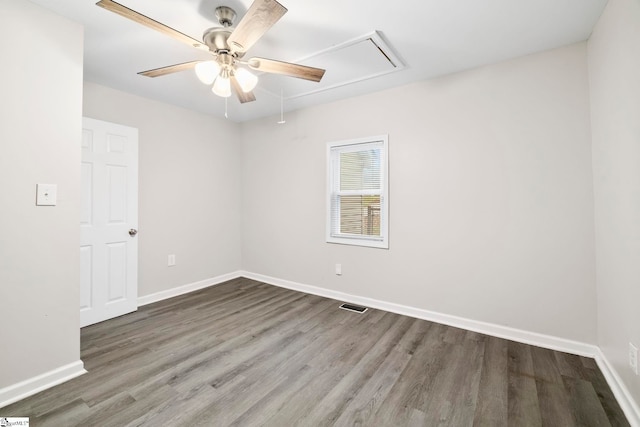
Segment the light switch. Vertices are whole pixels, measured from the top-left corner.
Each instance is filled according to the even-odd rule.
[[[55,206],[57,197],[57,184],[37,184],[36,206]]]

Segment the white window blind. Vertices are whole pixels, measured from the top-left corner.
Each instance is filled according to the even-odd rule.
[[[370,138],[330,143],[328,147],[328,208],[327,241],[333,243],[339,243],[366,246],[388,248],[387,233],[387,215],[388,209],[387,186],[387,135]]]

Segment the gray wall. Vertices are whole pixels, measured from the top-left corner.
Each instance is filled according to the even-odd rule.
[[[83,33],[82,27],[24,0],[0,0],[0,50],[3,64],[0,68],[0,142],[2,146],[0,157],[0,181],[2,188],[0,203],[0,341],[3,346],[0,356],[0,389],[79,360],[79,272],[80,142],[82,86]],[[36,183],[58,184],[58,202],[56,207],[35,207]]]
[[[353,294],[599,345],[636,400],[640,401],[640,384],[627,367],[627,342],[640,343],[639,241],[640,187],[640,58],[640,4],[633,0],[610,0],[588,44],[583,43],[425,82],[289,113],[286,126],[276,126],[277,117],[238,125],[86,82],[83,115],[136,127],[140,132],[140,296],[147,295],[240,269]],[[82,109],[82,28],[23,0],[0,0],[0,53],[14,66],[0,68],[3,94],[0,103],[0,180],[5,184],[0,213],[0,298],[3,318],[0,341],[19,350],[0,353],[0,389],[79,360],[78,262],[79,220],[79,146]],[[390,134],[391,187],[390,250],[385,250],[325,244],[325,142],[383,133]],[[58,207],[34,207],[36,182],[59,184]],[[177,255],[177,267],[165,266],[169,252]],[[334,263],[343,264],[343,276],[333,275]],[[38,46],[37,54],[23,46]]]
[[[239,126],[235,123],[136,96],[91,83],[85,83],[83,112],[85,116],[139,128],[139,295],[144,296],[236,271],[241,268],[240,207],[241,202],[239,177],[241,147],[239,141]],[[176,254],[176,266],[167,267],[168,254]]]
[[[589,343],[596,343],[593,203],[586,42],[442,78],[289,113],[283,127],[273,118],[245,123],[242,128],[243,154],[243,268],[247,271],[347,293]],[[390,183],[390,250],[346,246],[325,243],[326,142],[367,136],[389,133]],[[342,263],[343,276],[334,275],[334,263]]]
[[[598,344],[637,402],[640,402],[640,377],[634,375],[628,365],[628,342],[640,347],[640,50],[640,2],[632,0],[610,0],[589,42],[589,66],[592,113],[596,246],[597,250]]]

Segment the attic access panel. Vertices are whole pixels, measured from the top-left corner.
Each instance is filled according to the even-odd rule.
[[[283,76],[268,75],[264,74],[260,76],[261,87],[276,96],[280,96],[280,89],[284,87],[284,99],[292,99],[355,83],[375,77],[398,71],[404,68],[404,65],[376,31],[332,47],[294,62],[327,70],[321,82],[317,83],[288,77],[286,82],[282,81]]]

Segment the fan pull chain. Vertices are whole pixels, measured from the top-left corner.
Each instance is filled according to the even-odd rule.
[[[227,97],[223,98],[225,99],[225,112],[224,117],[228,119],[228,99]]]
[[[281,114],[280,121],[276,123],[278,124],[282,124],[287,123],[285,122],[283,114],[284,114],[283,109],[283,89],[281,88],[281,100],[280,106]]]

